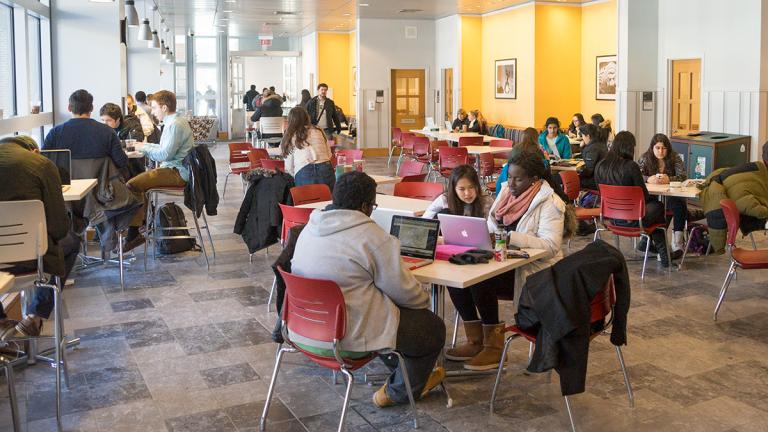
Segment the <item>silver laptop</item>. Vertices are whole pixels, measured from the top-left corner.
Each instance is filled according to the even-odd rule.
[[[446,130],[452,130],[452,124],[451,122],[446,120],[444,123]]]
[[[393,216],[397,215],[414,217],[415,216],[414,212],[410,211],[389,209],[378,208],[372,212],[371,219],[378,225],[386,232],[391,232],[391,228]]]
[[[60,150],[41,150],[40,154],[53,162],[57,166],[61,179],[62,186],[71,186],[71,175],[72,171],[71,162],[71,151],[67,149],[62,149]]]
[[[408,265],[411,270],[430,264],[434,260],[439,232],[440,222],[437,220],[397,215],[393,215],[390,234],[398,238],[401,244],[401,258]]]
[[[493,250],[493,247],[488,229],[486,220],[482,218],[444,214],[438,214],[438,219],[441,225],[441,229],[445,244],[472,247],[478,249],[489,250]]]
[[[425,121],[425,125],[424,128],[426,130],[438,129],[433,117],[427,117]]]

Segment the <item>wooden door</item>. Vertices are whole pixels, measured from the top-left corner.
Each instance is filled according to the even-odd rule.
[[[423,128],[425,120],[425,71],[422,69],[397,69],[391,71],[391,106],[392,126],[397,127],[404,131]]]
[[[700,127],[701,93],[700,89],[701,73],[701,59],[689,59],[685,60],[672,60],[671,95],[671,127],[672,135],[679,135],[697,131]]]
[[[443,69],[443,101],[444,121],[451,121],[453,118],[453,71],[452,67],[447,69]],[[440,125],[441,129],[443,126],[441,123]]]

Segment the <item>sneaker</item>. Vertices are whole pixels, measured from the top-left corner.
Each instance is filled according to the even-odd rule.
[[[0,340],[5,340],[5,339],[14,335],[16,331],[15,328],[18,322],[15,320],[5,318],[0,320]]]
[[[429,392],[442,383],[445,378],[446,374],[444,367],[436,367],[430,375],[420,396],[421,399],[427,396]]]

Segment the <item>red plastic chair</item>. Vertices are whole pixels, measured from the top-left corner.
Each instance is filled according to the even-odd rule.
[[[262,168],[275,171],[279,171],[284,172],[285,170],[285,163],[283,160],[269,159],[261,159],[260,163]]]
[[[402,177],[421,175],[426,164],[427,163],[416,161],[404,161],[401,165],[398,175]]]
[[[515,143],[511,140],[503,139],[495,139],[490,141],[490,146],[493,147],[505,147],[512,148],[514,144]]]
[[[265,159],[270,159],[269,153],[266,149],[262,148],[251,148],[248,157],[251,165],[249,169],[262,168],[261,161]]]
[[[648,256],[648,252],[651,242],[650,234],[657,229],[662,230],[666,241],[666,223],[661,223],[643,227],[642,220],[645,214],[645,197],[641,186],[619,186],[598,184],[602,201],[600,214],[601,220],[605,228],[599,228],[595,231],[594,240],[600,238],[600,232],[607,230],[612,232],[616,237],[616,247],[620,250],[619,237],[646,238],[646,247],[641,274],[641,280],[643,280]],[[630,222],[636,222],[638,226],[622,226],[613,224],[612,220],[624,220]],[[669,255],[669,247],[667,247],[667,256],[669,264],[668,270],[671,271],[672,261]]]
[[[355,160],[363,160],[363,150],[359,149],[340,149],[336,151],[336,156],[343,156],[347,159],[347,164],[351,164]]]
[[[414,147],[413,150],[413,157],[417,160],[421,162],[429,162],[431,158],[432,149],[430,140],[426,137],[415,137],[413,140]]]
[[[736,240],[740,224],[740,215],[734,201],[730,199],[721,199],[720,204],[722,209],[727,223],[727,239],[726,248],[731,262],[720,292],[715,308],[713,318],[716,322],[718,313],[721,307],[730,284],[736,273],[737,267],[745,270],[760,269],[768,269],[768,250],[764,249],[754,250],[750,250],[742,248],[736,246]]]
[[[396,128],[392,127],[392,139],[390,147],[388,160],[387,163],[387,167],[391,166],[390,165],[391,159],[394,153],[395,149],[397,149],[402,153],[402,132],[400,128]]]
[[[413,153],[414,143],[415,134],[407,132],[403,132],[401,135],[401,151],[397,161],[397,165],[396,172],[399,172],[399,167],[404,157],[412,157]]]
[[[286,290],[282,310],[284,344],[281,344],[277,353],[274,368],[260,421],[260,430],[265,430],[268,413],[283,355],[287,352],[299,352],[313,362],[321,367],[341,372],[347,379],[347,383],[338,430],[343,430],[354,379],[352,372],[361,368],[381,354],[392,354],[397,357],[407,391],[412,412],[414,428],[418,428],[417,412],[405,364],[402,355],[394,350],[385,350],[369,353],[361,358],[346,358],[342,356],[340,345],[346,334],[346,304],[340,287],[334,281],[306,278],[288,273],[279,268],[278,269],[285,282]],[[305,350],[290,339],[290,335],[299,335],[304,338],[332,345],[332,355],[326,356]]]
[[[402,182],[395,185],[393,194],[394,196],[426,200],[433,200],[439,196],[444,192],[444,187],[441,183],[425,182]]]
[[[251,169],[248,151],[250,151],[252,147],[250,143],[246,142],[240,142],[236,143],[232,143],[228,144],[229,156],[229,172],[226,174],[224,188],[221,196],[224,197],[226,193],[227,185],[229,176],[233,174],[237,175],[241,175],[247,172]],[[243,188],[245,191],[245,184]]]
[[[308,185],[303,185],[290,188],[290,192],[294,206],[298,206],[312,203],[332,200],[332,195],[329,187],[325,184],[312,184]]]
[[[559,174],[560,175],[564,192],[573,203],[576,205],[580,194],[580,179],[577,172],[573,171],[560,171]],[[575,207],[577,219],[582,220],[597,219],[600,215],[600,207],[591,208]]]
[[[611,315],[610,320],[604,326],[604,330],[593,332],[590,336],[590,341],[607,331],[613,320],[613,309],[616,302],[615,286],[613,280],[613,275],[607,281],[605,289],[596,295],[591,302],[591,323],[604,322],[607,316]],[[505,328],[505,332],[510,332],[514,334],[507,336],[501,358],[506,358],[507,352],[511,341],[520,336],[529,341],[529,352],[528,359],[530,363],[536,340],[536,334],[521,329],[514,325]],[[623,356],[622,351],[620,346],[615,346],[617,356],[621,369],[628,395],[630,409],[634,407],[634,396]],[[493,414],[496,395],[501,379],[503,368],[501,364],[499,366],[490,401],[490,412]],[[569,400],[567,395],[564,395],[565,402],[571,425],[573,431],[576,431]]]
[[[466,165],[469,159],[467,149],[462,147],[441,147],[439,154],[439,173],[445,178],[449,177],[453,169],[461,165]]]
[[[483,136],[459,136],[458,147],[475,146],[484,146],[484,140]]]

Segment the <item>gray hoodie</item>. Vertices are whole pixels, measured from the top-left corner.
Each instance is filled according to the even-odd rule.
[[[383,230],[362,212],[351,210],[314,211],[298,239],[292,263],[292,273],[309,278],[333,280],[340,286],[347,306],[346,335],[341,345],[342,350],[359,352],[372,351],[395,347],[399,317],[398,305],[403,308],[420,309],[428,307],[429,296],[400,259],[400,241]],[[294,341],[324,348],[329,347],[317,342],[290,335]]]

